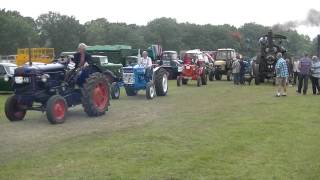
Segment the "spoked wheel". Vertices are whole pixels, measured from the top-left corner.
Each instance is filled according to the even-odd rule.
[[[5,111],[6,117],[7,117],[9,121],[19,121],[23,120],[26,114],[26,110],[21,108],[16,96],[14,95],[12,96],[11,96],[6,100],[5,107]]]
[[[59,95],[55,95],[51,97],[50,97],[48,101],[47,100],[46,113],[48,121],[52,124],[60,124],[65,122],[65,118],[67,113],[68,106],[65,99],[61,96]]]
[[[155,96],[155,92],[156,94],[155,89],[155,88],[152,82],[148,82],[150,83],[147,83],[146,92],[146,98],[149,99],[153,99]]]
[[[112,82],[111,91],[111,95],[112,99],[119,99],[120,97],[120,88],[115,81],[113,84]]]

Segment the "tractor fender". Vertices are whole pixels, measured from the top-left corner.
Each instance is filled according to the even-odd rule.
[[[103,73],[107,78],[108,76],[108,81],[111,81],[110,83],[114,82],[112,81],[116,79],[117,79],[117,77],[113,72],[109,70],[105,70]],[[113,79],[110,79],[111,78]]]

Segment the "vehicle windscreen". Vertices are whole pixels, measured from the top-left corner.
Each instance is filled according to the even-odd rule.
[[[231,59],[231,51],[218,51],[217,54],[216,59],[219,60],[224,60]]]
[[[162,56],[162,60],[177,60],[178,58],[178,57],[177,53],[164,53]]]

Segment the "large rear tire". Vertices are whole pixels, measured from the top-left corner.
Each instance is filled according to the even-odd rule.
[[[153,99],[155,96],[156,92],[155,91],[155,87],[153,83],[152,82],[148,82],[146,88],[146,98],[149,99]]]
[[[113,84],[112,82],[111,89],[111,95],[112,99],[119,99],[120,97],[120,88],[116,82],[114,82]]]
[[[108,110],[110,93],[109,95],[109,84],[107,80],[105,78],[103,74],[99,73],[94,73],[88,77],[83,85],[82,92],[82,102],[84,109],[88,116],[100,116],[104,114]]]
[[[156,72],[155,77],[156,75],[155,79],[154,77],[155,81],[154,83],[157,96],[165,96],[167,94],[168,90],[168,78],[166,70],[162,69],[160,69]]]
[[[61,124],[65,122],[65,120],[68,108],[68,105],[66,101],[62,96],[58,95],[54,95],[48,99],[46,106],[46,113],[48,121],[52,124]]]
[[[24,110],[19,107],[19,103],[16,96],[14,95],[12,96],[11,96],[6,100],[5,107],[5,114],[9,121],[19,121],[23,120],[26,114],[26,110]]]

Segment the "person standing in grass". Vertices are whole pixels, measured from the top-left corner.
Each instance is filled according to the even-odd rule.
[[[297,84],[297,80],[300,72],[299,67],[299,63],[300,63],[299,59],[294,59],[293,66],[293,85],[296,85]]]
[[[240,71],[239,76],[240,84],[243,85],[245,84],[245,61],[244,63],[243,58],[240,58],[240,62],[239,60],[240,66]]]
[[[319,96],[320,92],[319,80],[320,78],[320,62],[317,56],[313,56],[312,59],[311,74],[310,78],[312,83],[312,87],[313,93],[314,95],[318,94]]]
[[[276,97],[285,96],[287,96],[287,85],[288,75],[289,77],[287,62],[283,59],[282,54],[283,53],[277,53],[276,58],[277,58],[277,62],[275,67],[276,73],[276,81],[278,86],[277,90]],[[281,90],[283,90],[283,92],[281,95]]]
[[[307,93],[308,86],[308,82],[310,74],[312,63],[311,59],[308,56],[308,54],[305,54],[304,58],[301,59],[299,64],[299,68],[300,72],[299,75],[299,80],[297,93],[300,94],[301,94],[302,87],[303,85],[303,95],[306,95]]]
[[[239,63],[240,56],[238,55],[237,55],[235,60],[232,64],[232,71],[234,78],[234,83],[235,85],[239,85],[240,77],[240,67],[241,69],[240,65],[240,61]]]

